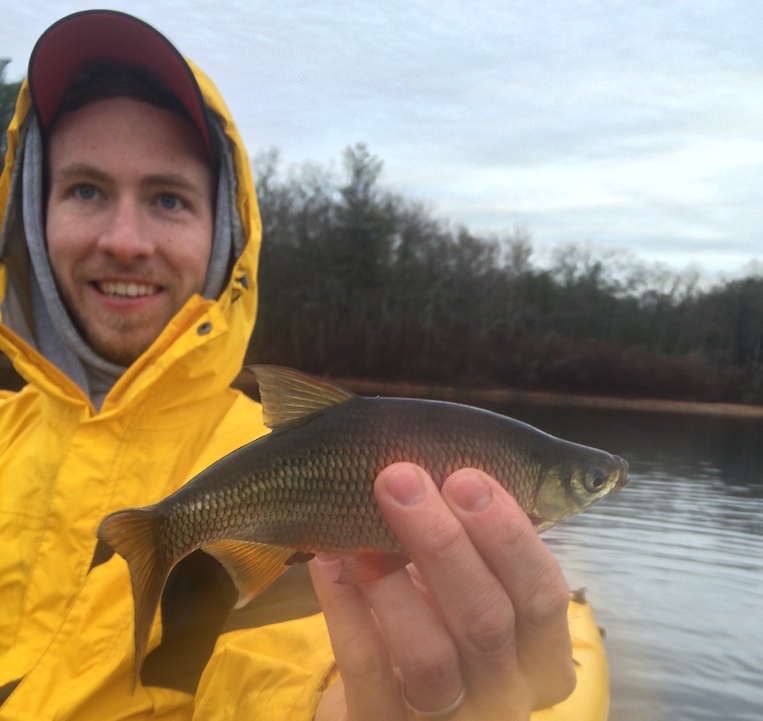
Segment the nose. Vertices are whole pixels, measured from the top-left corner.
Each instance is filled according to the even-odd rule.
[[[122,197],[114,204],[112,211],[99,237],[98,248],[123,263],[128,263],[138,258],[148,258],[154,253],[154,246],[144,219],[141,212],[140,204],[137,200],[127,197]]]

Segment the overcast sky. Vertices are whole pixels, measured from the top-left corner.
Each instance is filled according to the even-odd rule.
[[[304,1],[290,0],[130,0],[126,2],[71,3],[64,0],[0,0],[0,57],[11,57],[8,80],[23,77],[34,41],[47,26],[70,11],[103,6],[126,10],[157,26],[212,77],[227,100],[251,154],[277,146],[286,165],[309,161],[339,166],[342,149],[360,141],[384,161],[384,185],[426,205],[434,216],[480,233],[509,234],[516,226],[528,230],[539,249],[572,243],[629,250],[638,257],[680,269],[692,263],[731,276],[763,256],[763,2],[653,2],[465,0]]]

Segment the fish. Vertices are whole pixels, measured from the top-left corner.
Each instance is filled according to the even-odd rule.
[[[127,561],[134,602],[135,683],[146,653],[151,626],[169,573],[180,560],[199,548],[223,564],[239,592],[237,607],[244,606],[291,566],[320,552],[342,555],[376,554],[382,567],[407,564],[405,551],[384,519],[374,497],[373,482],[381,470],[393,462],[406,461],[421,465],[439,486],[455,470],[472,466],[496,478],[514,497],[540,532],[581,511],[628,483],[628,462],[615,455],[554,437],[534,427],[498,413],[452,402],[357,395],[329,382],[289,368],[261,365],[251,366],[258,382],[264,422],[271,432],[222,457],[170,495],[154,505],[117,511],[103,518],[96,536]]]

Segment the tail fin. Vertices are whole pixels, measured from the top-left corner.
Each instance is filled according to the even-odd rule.
[[[159,522],[152,507],[122,510],[108,516],[102,521],[97,533],[99,539],[105,542],[127,561],[130,574],[134,604],[134,636],[135,654],[133,680],[133,690],[137,684],[141,668],[147,649],[151,626],[169,573],[175,561],[168,561],[161,551],[162,546],[159,531]]]

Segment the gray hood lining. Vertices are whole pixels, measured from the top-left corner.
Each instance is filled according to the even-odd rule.
[[[8,288],[2,304],[3,322],[35,347],[61,370],[74,380],[99,410],[107,393],[126,369],[101,357],[85,342],[72,320],[60,296],[49,261],[44,234],[43,159],[43,142],[37,119],[32,111],[25,124],[12,179],[12,187],[0,242],[0,252],[4,261],[8,262]],[[221,149],[212,250],[203,295],[210,299],[218,298],[228,282],[232,260],[242,252],[246,241],[235,203],[237,184],[234,168],[232,148],[218,121],[213,117],[212,127],[216,137],[216,147]],[[18,277],[25,264],[11,261],[19,258],[18,240],[27,248],[29,261],[28,278]],[[33,328],[30,328],[30,309]],[[20,199],[23,207],[17,208]]]

